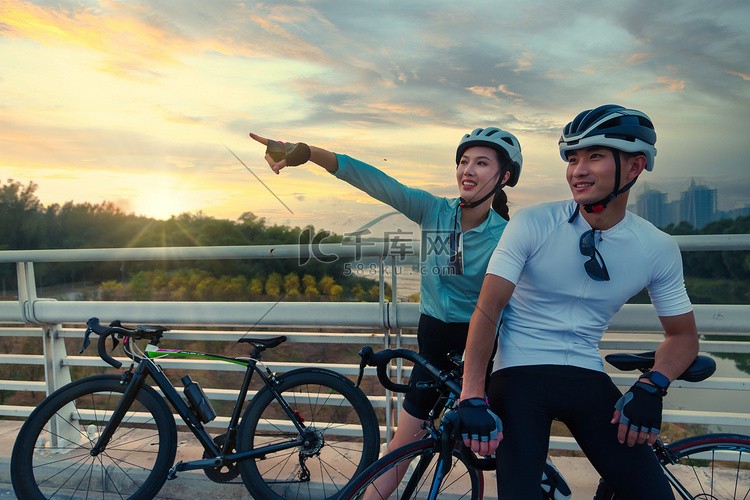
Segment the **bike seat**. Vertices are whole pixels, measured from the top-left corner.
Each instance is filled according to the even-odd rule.
[[[655,354],[655,351],[639,353],[614,353],[605,356],[605,360],[613,366],[620,370],[624,371],[639,370],[644,372],[653,367]],[[702,355],[698,355],[691,365],[677,379],[692,382],[698,382],[706,379],[712,375],[716,369],[716,363],[712,358]]]
[[[160,335],[165,332],[170,330],[165,327],[157,325],[137,325],[136,327],[146,333],[151,333]]]
[[[239,339],[238,342],[248,343],[257,348],[263,348],[267,349],[276,347],[287,340],[287,336],[279,336],[266,339],[244,338]]]

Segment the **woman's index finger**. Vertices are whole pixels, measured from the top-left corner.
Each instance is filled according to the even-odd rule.
[[[249,136],[256,141],[266,146],[268,145],[268,139],[265,138],[251,132],[250,134],[249,132]]]

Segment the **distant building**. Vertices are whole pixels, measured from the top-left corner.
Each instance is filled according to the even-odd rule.
[[[736,218],[750,215],[750,205],[746,205],[745,207],[733,209],[728,212],[729,215],[722,218],[727,218],[736,219]],[[726,213],[725,211],[721,213]]]
[[[649,184],[644,183],[644,187],[643,192],[636,198],[635,212],[658,227],[663,227],[669,224],[672,220],[668,212],[669,206],[667,194]]]
[[[718,189],[709,187],[706,182],[692,178],[683,185],[679,200],[669,201],[666,193],[650,184],[644,183],[642,192],[636,197],[635,204],[630,207],[632,211],[651,222],[658,227],[665,227],[671,224],[678,224],[684,220],[697,229],[702,228],[711,222],[724,218],[734,219],[741,216],[750,215],[750,204],[727,211],[718,211]]]
[[[711,222],[718,219],[717,202],[717,189],[708,187],[707,185],[697,182],[695,178],[691,178],[686,185],[687,187],[681,192],[680,199],[680,221],[686,221],[695,228],[699,229]]]

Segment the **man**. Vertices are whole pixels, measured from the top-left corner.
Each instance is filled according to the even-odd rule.
[[[647,447],[656,441],[661,423],[662,399],[669,384],[691,364],[698,352],[697,331],[690,302],[685,291],[680,252],[672,238],[626,210],[629,190],[643,170],[653,170],[656,135],[651,121],[644,113],[610,104],[582,112],[564,128],[559,144],[561,157],[568,163],[566,176],[574,200],[544,204],[519,211],[508,225],[490,262],[469,330],[463,388],[459,412],[464,442],[479,454],[491,454],[497,446],[497,473],[499,499],[539,499],[538,477],[543,471],[552,419],[564,421],[596,469],[622,500],[668,499],[674,497],[653,455]],[[657,350],[654,369],[641,377],[624,396],[605,373],[597,345],[616,311],[646,286],[666,334]],[[485,373],[501,311],[504,317],[497,338],[497,351],[487,392],[491,413],[485,403]],[[502,429],[492,412],[499,416],[506,430]]]

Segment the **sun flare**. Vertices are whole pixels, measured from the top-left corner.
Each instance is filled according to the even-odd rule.
[[[191,211],[191,207],[189,202],[186,198],[183,193],[167,189],[157,189],[155,190],[149,190],[147,194],[129,199],[128,210],[136,214],[160,220],[165,220],[183,213]]]

